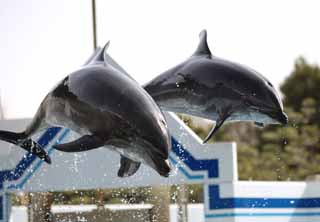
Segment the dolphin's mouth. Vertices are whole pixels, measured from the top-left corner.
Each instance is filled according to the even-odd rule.
[[[244,101],[245,105],[249,106],[249,107],[252,111],[262,113],[268,116],[280,124],[286,125],[287,123],[288,125],[288,116],[282,111],[282,107],[281,109],[277,108],[275,108],[262,102],[255,101],[255,102],[252,101],[247,98],[244,98]],[[259,124],[258,121],[257,123]]]
[[[273,108],[264,106],[264,107],[253,104],[246,101],[246,105],[248,105],[252,111],[261,113],[266,115],[273,119],[275,122],[276,123],[282,124],[284,125],[288,124],[288,116],[281,110],[274,110]],[[265,125],[258,121],[256,121],[255,124],[259,126]]]
[[[277,121],[278,119],[279,123],[286,125],[288,124],[288,116],[283,112],[281,112],[278,116]]]
[[[272,118],[273,119],[279,124],[287,125],[288,123],[288,116],[282,111],[275,111],[259,110],[260,112],[265,114]]]

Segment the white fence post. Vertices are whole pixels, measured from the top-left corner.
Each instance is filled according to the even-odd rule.
[[[8,193],[5,191],[1,191],[0,196],[0,222],[9,222],[11,210],[11,201],[9,193]]]

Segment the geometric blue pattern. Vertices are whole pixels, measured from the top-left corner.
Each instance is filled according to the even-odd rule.
[[[179,168],[177,169],[183,173],[181,174],[185,174],[183,175],[190,180],[199,180],[199,182],[202,182],[205,177],[203,176],[205,175],[195,175],[191,174],[183,167],[170,155],[169,154],[169,159],[172,164],[173,165],[177,168]]]
[[[3,189],[3,183],[6,181],[14,181],[19,179],[24,173],[27,169],[37,158],[37,156],[36,156],[31,153],[26,153],[16,166],[15,169],[0,171],[0,189]],[[62,128],[56,127],[52,127],[54,128],[49,128],[40,138],[37,142],[43,147],[46,147],[51,140],[58,134],[61,129]]]
[[[209,200],[208,206],[209,210],[245,208],[253,208],[268,209],[275,208],[279,209],[310,208],[320,208],[320,198],[249,198],[221,198],[220,196],[219,185],[215,184],[207,184]],[[180,144],[172,137],[172,150],[181,161],[183,161],[186,166],[193,171],[199,171],[208,170],[208,178],[218,178],[219,176],[218,160],[197,160]],[[271,213],[273,212],[263,213],[252,212],[248,213],[243,212],[241,213],[214,213],[206,214],[204,218],[213,218],[236,217],[280,217],[284,216],[286,217],[290,216],[301,217],[320,216],[320,212],[292,212],[288,213],[282,212]],[[200,179],[201,175],[190,175],[187,170],[180,166],[179,169],[188,179],[193,180]],[[174,163],[177,162],[170,156],[170,160]]]
[[[219,185],[209,185],[209,203],[210,209],[219,209],[242,208],[320,208],[320,198],[221,198],[219,192]]]
[[[206,213],[205,218],[217,218],[236,217],[318,217],[320,216],[320,212],[287,212],[289,213],[281,212],[272,212],[260,213],[254,212],[251,212],[247,213],[219,213],[207,214]]]
[[[14,169],[0,171],[0,190],[3,189],[4,182],[7,181],[14,181],[20,179],[28,168],[38,157],[34,155],[31,153],[26,153]],[[58,134],[61,129],[62,128],[56,127],[55,127],[47,129],[44,133],[39,139],[37,142],[44,148],[48,145],[51,140]],[[3,203],[4,197],[0,195],[0,220],[3,220],[5,207],[4,209]]]
[[[184,162],[184,164],[188,166],[192,171],[202,171],[206,170],[208,173],[208,177],[211,178],[219,178],[218,161],[217,159],[206,159],[200,160],[196,159],[179,143],[172,136],[172,151],[178,156],[180,160]]]
[[[259,208],[263,209],[278,208],[286,209],[303,208],[320,208],[320,197],[314,198],[234,198],[221,198],[220,196],[219,185],[215,184],[207,184],[209,200],[208,207],[210,210],[243,208]],[[197,175],[189,174],[188,171],[198,171],[200,172],[207,171],[208,178],[218,178],[219,174],[218,159],[195,159],[190,152],[189,152],[172,137],[172,152],[189,168],[187,169],[180,167],[179,169],[188,179],[195,180],[200,180],[204,179],[203,174]],[[37,158],[36,156],[28,152],[19,162],[15,169],[0,171],[0,189],[2,189],[4,181],[14,181],[20,179],[28,168]],[[320,212],[302,212],[282,213],[276,212],[278,213],[211,213],[204,216],[208,218],[239,217],[280,216],[320,216]],[[61,128],[55,127],[47,130],[40,138],[38,142],[42,147],[46,147],[53,138],[60,132]],[[0,219],[3,218],[3,207],[2,205],[3,197],[0,196]],[[169,157],[172,162],[176,163],[175,158]]]
[[[18,190],[23,188],[23,187],[27,182],[33,175],[41,166],[45,162],[41,160],[37,160],[37,163],[35,163],[32,169],[26,174],[24,174],[24,178],[17,184],[12,184],[7,187],[8,190],[13,189],[14,189]],[[59,143],[59,141],[61,141],[67,136],[70,131],[69,129],[65,129],[63,133],[61,133],[61,134],[57,140],[55,144]],[[46,150],[49,156],[50,156],[54,149],[52,146]]]

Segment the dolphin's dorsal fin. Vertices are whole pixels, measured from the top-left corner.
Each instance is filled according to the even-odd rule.
[[[107,51],[108,47],[109,49],[110,41],[108,41],[103,48],[103,60],[106,65],[108,60],[107,59],[108,55]]]
[[[101,47],[97,47],[93,53],[87,60],[83,65],[84,66],[91,64],[95,59],[100,52],[101,51]]]
[[[108,48],[109,48],[110,42],[109,40],[102,49],[100,53],[99,52],[99,57],[97,58],[98,60],[96,61],[104,62],[104,64],[108,64],[104,61],[106,61],[105,59],[105,55]]]
[[[107,50],[109,48],[110,42],[109,40],[105,45],[103,49],[103,60],[106,66],[107,64],[108,66],[108,62],[107,57],[108,57]]]
[[[211,55],[211,52],[208,46],[207,41],[207,32],[205,29],[201,31],[199,35],[200,41],[196,50],[193,55],[197,56],[204,55]]]
[[[126,75],[133,80],[134,80],[126,71],[126,70],[119,65],[112,57],[108,54],[106,48],[107,50],[110,41],[109,41],[104,48],[103,53],[103,59],[105,66],[111,66],[121,72]]]
[[[105,57],[105,53],[107,50],[109,46],[110,42],[111,41],[108,41],[103,48],[99,47],[98,46],[94,53],[85,65],[88,64],[100,63],[104,63],[105,62],[104,57]]]

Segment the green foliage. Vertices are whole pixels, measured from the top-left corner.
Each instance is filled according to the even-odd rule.
[[[290,122],[288,126],[284,127],[270,127],[265,129],[261,135],[260,145],[264,148],[272,146],[277,149],[276,154],[279,159],[280,167],[277,175],[279,180],[304,180],[307,176],[319,173],[320,171],[319,161],[320,157],[320,145],[319,141],[320,129],[320,94],[318,93],[320,89],[320,70],[318,66],[309,64],[302,58],[298,58],[295,64],[295,68],[291,74],[280,87],[284,97],[285,110],[289,117]],[[271,158],[272,163],[277,165],[277,161]],[[266,149],[262,149],[264,153]]]
[[[290,76],[287,77],[284,83],[281,87],[281,91],[283,92],[284,96],[284,101],[285,105],[291,108],[295,111],[300,112],[304,101],[309,98],[314,99],[314,105],[319,108],[320,98],[319,90],[320,82],[320,68],[316,65],[312,65],[307,63],[305,59],[300,57],[296,60],[295,64],[294,69]]]

